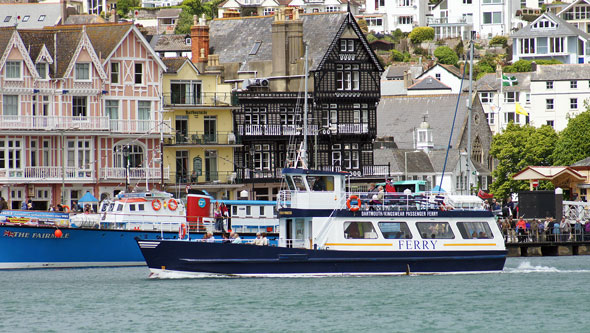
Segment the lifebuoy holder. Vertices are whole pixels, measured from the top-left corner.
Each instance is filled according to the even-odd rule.
[[[346,203],[348,208],[351,212],[355,212],[360,210],[361,206],[361,201],[360,201],[358,196],[357,195],[353,195],[349,197]],[[358,204],[353,206],[351,203],[352,200],[356,200]]]
[[[154,199],[156,200],[153,200],[151,204],[153,209],[156,211],[160,210],[162,207],[162,202],[158,199]]]
[[[171,198],[170,200],[169,198],[168,205],[167,203],[169,209],[172,211],[175,211],[177,208],[178,207],[178,203],[175,199]]]

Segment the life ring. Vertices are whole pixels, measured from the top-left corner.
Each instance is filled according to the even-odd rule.
[[[152,201],[152,208],[156,211],[160,210],[162,206],[162,202],[158,199]]]
[[[66,212],[70,212],[70,207],[67,205],[62,205],[63,211]]]
[[[186,224],[182,223],[179,228],[179,239],[184,239],[186,236],[187,231]]]
[[[175,211],[177,209],[178,205],[178,204],[176,200],[171,198],[172,199],[169,199],[168,203],[168,207],[171,211]]]
[[[361,202],[358,197],[357,195],[353,195],[351,196],[350,196],[346,203],[348,208],[351,212],[355,212],[360,210],[361,206]],[[356,200],[357,201],[357,205],[356,206],[352,206],[351,203],[352,200]]]

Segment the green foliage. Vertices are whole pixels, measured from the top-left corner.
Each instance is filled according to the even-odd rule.
[[[367,40],[369,43],[374,41],[377,40],[378,40],[378,38],[372,34],[367,34],[369,35],[366,35]]]
[[[415,47],[414,50],[414,54],[416,55],[420,55],[428,57],[429,56],[428,51],[429,50],[419,47]]]
[[[180,7],[183,9],[180,14],[175,29],[175,34],[188,34],[190,33],[190,29],[193,23],[193,15],[191,14],[191,10],[187,7],[185,6]]]
[[[590,133],[590,108],[586,104],[586,111],[569,120],[566,128],[560,133],[557,141],[555,150],[552,157],[555,165],[565,166],[570,165],[578,161],[590,156],[590,140],[588,140],[588,133]]]
[[[458,61],[458,57],[456,53],[450,48],[447,46],[440,46],[434,50],[434,55],[438,60],[439,63],[445,64],[456,65]]]
[[[495,36],[490,40],[489,44],[492,45],[502,45],[502,47],[506,47],[508,40],[506,36],[497,35],[499,36]]]
[[[431,27],[416,27],[410,32],[409,37],[412,43],[417,44],[427,40],[431,40],[434,39],[435,34],[434,33],[434,29]]]
[[[562,62],[556,59],[552,59],[548,60],[540,59],[541,60],[536,60],[536,63],[539,65],[547,65],[558,64],[562,64]]]
[[[545,125],[539,128],[528,125],[521,126],[510,122],[502,133],[496,134],[493,138],[490,151],[490,155],[499,161],[498,166],[492,173],[494,181],[490,186],[491,191],[497,198],[505,198],[511,193],[523,190],[528,190],[529,187],[528,182],[512,180],[512,176],[523,169],[528,166],[547,166],[552,165],[552,154],[555,149],[558,136],[554,129],[550,126]]]
[[[521,72],[530,72],[532,69],[532,61],[526,60],[522,60],[522,59],[517,61],[511,65],[507,66],[504,67],[503,71],[508,73]],[[539,65],[540,65],[562,64],[562,62],[558,60],[554,59],[546,60],[541,59],[534,61]]]
[[[217,6],[224,0],[215,0],[204,3],[201,2],[201,0],[185,0],[180,7],[182,11],[179,16],[175,30],[175,34],[185,34],[190,33],[190,28],[193,23],[193,14],[201,17],[204,13],[207,19],[214,19],[217,15]]]
[[[140,6],[141,2],[140,0],[117,0],[117,12],[119,16],[123,17],[127,17],[130,8]]]
[[[390,53],[390,60],[393,62],[403,62],[405,57],[403,53],[397,50],[393,49]]]
[[[456,45],[454,50],[458,57],[462,57],[465,53],[463,41],[462,40]]]
[[[407,37],[407,34],[403,33],[399,28],[395,30],[392,35],[393,38],[396,43],[400,41],[403,38]]]
[[[365,35],[369,32],[368,28],[368,24],[367,24],[366,20],[362,19],[359,19],[357,22],[358,25],[361,30]]]

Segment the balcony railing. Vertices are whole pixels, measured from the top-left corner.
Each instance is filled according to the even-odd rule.
[[[241,144],[238,141],[238,137],[232,132],[217,132],[213,133],[195,132],[189,132],[185,134],[181,133],[177,133],[172,137],[166,139],[165,144],[170,145],[230,145]]]
[[[161,168],[157,167],[158,168],[129,168],[129,179],[139,180],[146,179],[161,179]],[[108,167],[100,169],[100,179],[126,179],[126,168],[120,167]],[[169,179],[169,166],[164,169],[164,179]]]
[[[189,93],[170,93],[164,94],[164,105],[167,106],[179,107],[186,106],[232,106],[232,97],[231,92],[203,92],[199,94]]]
[[[258,136],[267,135],[277,136],[286,135],[303,135],[303,129],[301,126],[291,125],[251,125],[238,125],[238,131],[240,135],[254,135]],[[314,135],[318,134],[318,125],[308,125],[308,135]]]
[[[76,167],[68,167],[64,168],[60,166],[41,166],[39,167],[27,167],[20,169],[4,170],[0,170],[0,179],[6,181],[16,181],[20,180],[29,181],[60,181],[64,180],[68,181],[75,180],[84,180],[89,181],[94,179],[94,170],[81,170]]]
[[[110,120],[108,116],[42,116],[20,115],[13,116],[7,115],[0,115],[0,129],[5,130],[34,130],[57,131],[73,131],[77,130],[96,131],[109,131],[120,133],[159,133],[161,125],[164,133],[171,134],[171,120],[160,121],[154,120]]]
[[[241,183],[241,178],[237,172],[219,171],[215,171],[203,172],[199,176],[197,172],[190,172],[177,172],[174,180],[176,184],[201,184],[205,183],[213,184],[226,184]]]

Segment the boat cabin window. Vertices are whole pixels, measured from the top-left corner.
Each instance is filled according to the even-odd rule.
[[[131,211],[135,211],[136,209],[136,205],[134,204],[130,205],[129,206],[129,210]]]
[[[310,184],[312,191],[334,191],[334,177],[332,176],[308,176],[307,178],[308,184]]]
[[[463,239],[490,239],[494,237],[489,226],[488,222],[458,222],[457,225]]]
[[[144,204],[138,204],[138,211],[144,211],[145,209]]]
[[[285,177],[287,185],[289,190],[292,191],[296,190],[296,189],[295,185],[291,176],[287,176]]]
[[[406,222],[379,222],[378,225],[385,239],[411,239],[412,235],[408,227]]]
[[[108,211],[110,212],[114,210],[115,204],[116,203],[110,203],[107,210]]]
[[[448,222],[417,222],[416,225],[423,239],[454,239],[455,237],[453,231],[452,231]]]
[[[346,239],[377,239],[377,234],[373,226],[372,222],[344,222],[344,235]]]
[[[116,211],[123,211],[123,204],[118,204],[116,208]]]
[[[305,181],[303,177],[301,176],[294,176],[292,177],[295,185],[295,190],[298,191],[304,192],[308,190],[307,189],[305,185]]]
[[[237,216],[238,214],[238,206],[234,206],[236,205],[232,206],[232,216]]]
[[[246,214],[247,216],[251,216],[251,206],[246,206]]]
[[[259,216],[263,216],[265,215],[265,211],[264,213],[265,208],[264,206],[260,206],[259,209]]]

